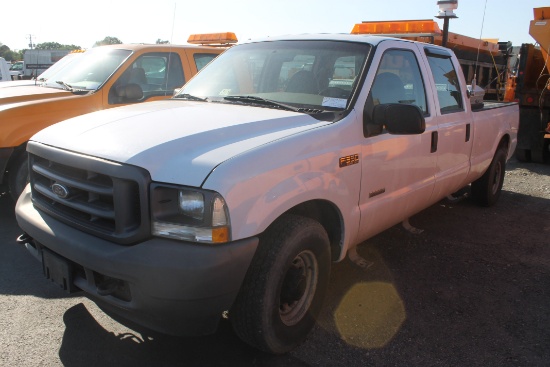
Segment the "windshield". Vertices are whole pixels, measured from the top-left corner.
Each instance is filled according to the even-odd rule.
[[[11,71],[22,71],[23,69],[23,62],[16,62],[16,63],[12,65],[9,69]]]
[[[98,90],[104,83],[118,68],[123,62],[133,51],[128,50],[116,49],[98,47],[82,53],[74,62],[71,62],[53,75],[50,75],[44,85],[50,87],[67,89],[69,85],[71,88],[83,90]]]
[[[43,72],[38,76],[37,80],[42,82],[45,81],[70,63],[74,61],[78,57],[84,54],[79,52],[80,53],[74,53],[68,54],[62,58],[50,67]]]
[[[363,43],[318,40],[273,41],[245,44],[232,47],[206,67],[181,89],[175,98],[201,99],[231,103],[259,104],[276,107],[285,106],[321,110],[342,110],[346,108],[356,87],[356,82],[365,64],[371,46]],[[275,103],[265,104],[266,101]]]

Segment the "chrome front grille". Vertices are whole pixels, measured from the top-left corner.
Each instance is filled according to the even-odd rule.
[[[67,224],[103,238],[122,244],[131,244],[150,236],[150,223],[148,215],[148,188],[150,180],[147,172],[137,167],[95,158],[31,142],[28,146],[32,195],[34,206]]]

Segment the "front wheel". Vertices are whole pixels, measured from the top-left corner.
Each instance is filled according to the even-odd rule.
[[[319,223],[311,219],[294,215],[285,215],[273,224],[261,237],[259,246],[244,281],[239,294],[230,312],[229,316],[236,334],[245,342],[261,350],[276,354],[288,352],[304,340],[313,326],[320,311],[328,283],[331,259],[328,235]]]
[[[505,149],[499,148],[496,152],[489,167],[482,177],[472,183],[471,188],[473,198],[479,205],[486,206],[492,206],[497,202],[500,196],[505,175],[506,155]]]
[[[10,166],[9,170],[8,183],[10,194],[16,202],[22,192],[29,181],[28,161],[27,154],[25,153],[17,156]]]

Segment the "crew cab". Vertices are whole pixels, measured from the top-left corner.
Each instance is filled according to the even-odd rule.
[[[124,105],[171,98],[175,89],[179,88],[205,65],[222,52],[231,44],[237,42],[234,33],[202,34],[202,42],[214,39],[219,47],[194,44],[180,45],[121,44],[96,47],[71,58],[58,69],[54,64],[54,73],[38,80],[36,85],[19,85],[15,88],[0,88],[0,184],[7,183],[10,192],[14,198],[18,197],[28,180],[27,162],[25,150],[26,144],[30,137],[42,129],[57,122],[86,113]]]
[[[271,353],[285,353],[304,341],[320,311],[332,264],[349,256],[357,260],[356,246],[463,188],[471,188],[472,197],[484,207],[495,204],[501,192],[506,163],[515,149],[519,110],[516,103],[476,103],[473,111],[464,78],[455,55],[449,49],[417,42],[381,37],[325,34],[275,38],[246,42],[228,49],[193,78],[172,99],[102,111],[63,121],[34,135],[28,143],[30,182],[16,204],[16,218],[24,233],[19,241],[41,262],[47,279],[69,292],[81,291],[111,312],[154,330],[173,335],[202,335],[215,332],[221,317],[228,317],[237,335],[250,345]]]

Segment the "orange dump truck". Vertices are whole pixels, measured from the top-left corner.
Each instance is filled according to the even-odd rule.
[[[510,55],[511,45],[507,42],[500,42],[496,40],[482,39],[482,40],[455,33],[449,32],[446,47],[453,50],[459,60],[465,79],[469,84],[475,78],[476,84],[483,87],[486,99],[497,100],[502,100],[508,60]],[[393,37],[440,45],[443,41],[443,33],[437,22],[429,19],[427,20],[372,21],[355,24],[352,30],[351,34],[373,34]]]
[[[534,8],[534,18],[530,23],[529,34],[534,38],[538,45],[524,43],[521,47],[514,46],[509,42],[499,42],[495,39],[479,39],[449,32],[447,46],[454,51],[462,68],[462,72],[469,83],[475,79],[475,84],[484,90],[484,100],[517,101],[520,107],[520,124],[516,157],[521,161],[550,162],[550,116],[549,59],[548,55],[550,46],[550,7]],[[439,45],[442,45],[443,33],[436,21],[428,20],[369,21],[355,24],[351,34],[367,34],[389,36]]]
[[[91,112],[124,105],[169,98],[173,95],[175,89],[179,88],[204,66],[237,40],[233,33],[222,33],[197,36],[192,34],[188,42],[197,44],[179,45],[171,45],[121,44],[97,47],[86,51],[78,59],[59,71],[39,85],[28,85],[0,89],[0,184],[6,184],[11,194],[15,198],[19,196],[28,179],[26,144],[30,137],[45,127],[66,119]]]
[[[534,18],[530,23],[529,33],[539,45],[525,43],[521,45],[518,61],[509,80],[509,95],[520,103],[520,128],[518,132],[518,145],[516,151],[516,157],[522,161],[546,162],[550,161],[550,91],[549,72],[550,68],[548,55],[550,44],[550,7],[534,8]]]

